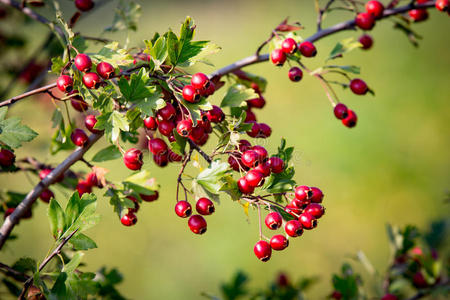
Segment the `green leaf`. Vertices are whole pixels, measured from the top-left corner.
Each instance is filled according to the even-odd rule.
[[[242,194],[239,189],[236,181],[234,180],[232,175],[228,175],[221,178],[221,180],[223,184],[219,190],[226,193],[230,196],[232,200],[238,200],[241,198]]]
[[[213,161],[209,167],[197,175],[197,177],[192,181],[197,183],[203,187],[207,191],[211,193],[217,194],[221,189],[222,185],[220,181],[224,176],[230,172],[230,165],[226,162],[221,162],[218,160]]]
[[[5,119],[6,109],[3,109],[1,115],[2,113],[2,119],[0,122],[0,141],[12,148],[17,148],[21,147],[23,142],[28,142],[34,139],[38,134],[28,127],[24,125],[20,124],[22,119],[15,117]]]
[[[154,86],[148,86],[150,81],[149,72],[142,68],[138,73],[133,73],[128,80],[123,77],[119,80],[119,87],[122,94],[125,100],[132,102],[150,97],[154,97],[156,92],[160,96],[160,91]]]
[[[159,187],[155,179],[150,176],[150,172],[147,170],[143,170],[130,176],[123,181],[124,188],[127,190],[131,190],[139,194],[151,195],[154,191],[158,189]]]
[[[121,0],[118,6],[115,10],[115,14],[113,20],[112,25],[106,28],[105,27],[105,31],[110,32],[115,32],[121,30],[130,30],[137,31],[137,24],[141,15],[141,6],[135,2],[130,0],[127,1]]]
[[[151,55],[152,60],[155,64],[156,68],[163,64],[166,59],[168,56],[168,47],[167,42],[164,36],[160,36],[153,45],[151,42],[145,40],[147,48],[146,51],[147,52]]]
[[[349,52],[357,48],[363,47],[362,46],[362,45],[352,37],[351,38],[347,38],[337,43],[329,55],[330,56],[326,59],[329,60],[334,59],[338,57],[340,57],[344,54]]]
[[[97,244],[90,238],[87,236],[83,234],[79,234],[77,235],[72,237],[69,241],[69,242],[75,249],[76,250],[87,250],[97,248]]]
[[[122,155],[118,148],[114,145],[110,145],[96,153],[92,159],[93,162],[102,162],[117,159],[122,157]]]
[[[202,62],[206,64],[211,65],[205,58],[210,55],[217,53],[221,48],[217,45],[208,41],[194,41],[184,45],[181,51],[178,61],[178,65],[185,67],[189,67],[193,65],[197,62]]]
[[[245,85],[239,84],[235,84],[230,87],[227,92],[220,105],[222,107],[238,107],[242,105],[243,105],[244,101],[251,99],[257,98],[258,96],[253,89],[249,88],[248,89]]]
[[[112,142],[116,142],[119,137],[120,131],[129,131],[129,125],[126,116],[115,110],[109,113],[105,113],[97,117],[97,122],[96,127],[100,130],[105,130],[106,135]]]
[[[343,71],[355,74],[360,74],[360,67],[352,65],[342,65],[344,66],[336,65],[328,65],[323,67],[323,68],[334,69],[339,69]]]
[[[58,276],[51,290],[50,299],[66,299],[68,298],[66,286],[65,281],[66,283],[67,277],[67,273],[63,272],[61,272]]]
[[[168,54],[171,66],[176,66],[178,62],[178,58],[181,50],[179,44],[178,38],[170,29],[166,34],[166,38],[168,46]]]
[[[95,213],[97,205],[97,197],[93,194],[84,194],[78,203],[78,212],[71,216],[67,216],[65,220],[71,220],[71,223],[66,224],[66,228],[65,233],[60,237],[66,237],[74,231],[78,229],[76,235],[94,226],[98,223],[100,219],[99,215]],[[71,209],[71,211],[75,211],[75,209]],[[76,194],[77,192],[73,193]],[[76,199],[76,197],[73,198]]]
[[[52,198],[49,204],[48,210],[47,212],[50,224],[51,231],[54,238],[56,239],[60,237],[63,232],[65,228],[65,215],[62,209],[58,203],[54,198]]]
[[[68,61],[63,60],[63,58],[59,56],[58,56],[51,58],[51,60],[52,65],[51,66],[51,73],[58,75],[61,74],[62,69],[63,69],[67,62]]]
[[[74,271],[79,265],[84,255],[84,253],[82,252],[76,252],[70,261],[63,266],[62,272],[70,273]]]
[[[186,138],[184,138],[178,134],[178,133],[175,128],[173,131],[175,139],[175,141],[171,143],[171,150],[180,155],[184,155],[185,153],[185,149],[187,141]]]
[[[98,61],[103,61],[107,62],[111,64],[115,67],[118,67],[119,63],[121,65],[128,63],[130,63],[133,61],[133,57],[129,54],[127,50],[119,48],[119,43],[115,41],[109,44],[105,45],[97,54],[92,55],[93,58]]]
[[[122,212],[126,211],[129,207],[130,208],[134,207],[134,202],[124,197],[120,197],[119,193],[116,189],[109,188],[105,194],[105,196],[110,197],[110,203],[113,207],[115,212],[118,214],[119,218],[122,216]]]
[[[71,141],[70,136],[73,129],[72,124],[69,122],[66,127],[64,120],[61,115],[60,115],[55,111],[53,117],[54,124],[57,129],[52,137],[50,150],[52,154],[56,154],[59,150],[65,150],[74,149],[75,145]],[[59,119],[60,122],[58,126],[55,121]]]
[[[23,257],[14,263],[12,267],[13,269],[23,273],[28,272],[26,271],[36,272],[37,268],[37,264],[35,260],[31,258],[27,257]]]

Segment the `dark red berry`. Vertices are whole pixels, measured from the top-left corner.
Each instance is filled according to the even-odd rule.
[[[258,137],[263,138],[267,138],[271,136],[272,131],[270,126],[264,123],[260,123],[258,124],[259,128],[259,133]]]
[[[131,196],[127,196],[126,198],[130,200],[134,203],[134,207],[132,208],[128,208],[128,212],[136,213],[138,212],[140,207],[139,202],[135,197]]]
[[[14,212],[15,208],[7,208],[4,214],[4,219],[5,219]]]
[[[121,219],[121,223],[125,226],[132,226],[136,224],[137,223],[137,219],[136,215],[132,212],[128,212],[127,214],[123,215]]]
[[[368,13],[372,14],[375,18],[379,18],[383,15],[384,7],[382,3],[378,1],[374,0],[367,2],[365,6],[367,13]]]
[[[204,197],[197,200],[196,207],[197,212],[202,215],[211,215],[215,210],[214,203],[209,199]]]
[[[264,181],[264,177],[262,173],[256,170],[250,170],[245,176],[245,178],[249,185],[250,185],[255,188],[256,187],[261,185]]]
[[[238,147],[239,151],[243,153],[244,152],[248,150],[251,150],[252,146],[250,142],[248,140],[242,139],[238,141]]]
[[[309,230],[310,230],[316,227],[317,225],[317,220],[313,216],[308,213],[305,213],[305,212],[300,215],[299,220],[302,225],[303,228]]]
[[[269,161],[268,162],[264,162],[259,164],[252,170],[260,172],[263,176],[264,177],[268,177],[271,173],[271,169]]]
[[[282,223],[282,217],[280,213],[276,212],[272,212],[268,214],[265,219],[265,223],[268,228],[272,230],[275,230],[281,227]]]
[[[94,128],[97,121],[96,117],[93,115],[87,115],[85,119],[85,126],[91,133],[95,133],[95,134],[103,132],[101,131],[103,130],[99,130]]]
[[[222,122],[225,118],[225,115],[220,107],[213,105],[213,108],[205,113],[209,121],[213,123],[218,123]]]
[[[83,194],[87,193],[91,193],[92,191],[92,186],[87,182],[83,180],[80,180],[76,186],[76,190],[78,191],[80,198]]]
[[[259,157],[258,153],[253,150],[246,150],[242,155],[241,160],[243,164],[244,165],[250,168],[254,167],[258,163],[258,159]]]
[[[159,122],[158,129],[161,134],[168,137],[168,136],[172,135],[173,130],[175,127],[174,123],[171,121],[165,120],[163,120]]]
[[[419,271],[415,273],[413,277],[413,285],[418,288],[425,288],[429,285],[428,284],[425,278],[421,272]]]
[[[91,10],[94,6],[94,2],[91,0],[75,0],[75,6],[81,11],[85,12]]]
[[[259,97],[252,99],[246,101],[249,108],[258,108],[260,109],[264,107],[266,103],[266,102],[263,96],[261,94]]]
[[[363,80],[359,79],[354,79],[350,81],[350,88],[354,94],[359,95],[363,95],[367,93],[368,91],[368,87],[366,83]]]
[[[299,47],[299,50],[302,55],[306,57],[312,57],[316,56],[317,52],[316,48],[313,43],[312,43],[308,41],[305,41],[301,43]]]
[[[277,66],[282,66],[286,60],[286,54],[280,49],[275,49],[271,52],[270,57],[270,58],[273,64]]]
[[[104,79],[109,79],[113,76],[115,72],[115,68],[110,64],[106,62],[101,62],[97,65],[96,70],[96,72]]]
[[[270,247],[269,243],[263,240],[261,240],[257,242],[254,247],[254,252],[257,258],[262,261],[265,262],[269,260],[271,256],[272,252],[272,248]]]
[[[77,146],[82,147],[88,141],[88,137],[85,132],[81,129],[76,128],[73,132],[72,131],[71,138],[72,142]]]
[[[100,87],[101,79],[98,75],[99,74],[91,72],[85,74],[82,79],[84,85],[89,89],[97,89]]]
[[[175,206],[175,212],[179,217],[184,218],[188,217],[190,216],[192,212],[192,208],[189,202],[185,201],[178,201]]]
[[[426,9],[413,9],[408,12],[408,13],[411,19],[415,22],[419,22],[427,20],[429,15]]]
[[[86,177],[86,182],[92,187],[102,187],[102,185],[100,181],[99,181],[97,176],[95,172],[90,172]]]
[[[192,121],[190,120],[183,120],[178,123],[176,128],[179,135],[186,137],[191,133],[192,129]]]
[[[342,298],[342,293],[338,291],[333,291],[331,295],[330,296],[331,299],[337,300],[341,300]]]
[[[310,187],[303,185],[304,186],[299,186],[295,188],[295,198],[301,201],[310,200],[313,195],[313,193],[310,188]]]
[[[159,155],[167,153],[168,148],[166,142],[163,140],[159,138],[154,138],[149,141],[149,149],[152,154],[156,155],[160,154]]]
[[[191,84],[195,89],[200,90],[204,88],[207,88],[209,84],[209,80],[208,76],[203,73],[197,73],[191,76]]]
[[[166,154],[159,154],[153,155],[153,159],[155,163],[156,164],[160,167],[164,167],[168,165],[169,161],[168,157],[168,153],[164,153]]]
[[[74,62],[74,63],[77,69],[82,72],[87,72],[91,69],[92,65],[92,62],[89,56],[85,54],[79,54],[75,57]]]
[[[88,105],[79,94],[74,96],[70,97],[71,101],[71,104],[74,109],[80,112],[86,111],[88,107]],[[78,90],[74,90],[69,93],[68,96],[79,93],[79,91]]]
[[[194,103],[198,102],[200,99],[200,95],[196,89],[191,85],[187,85],[183,87],[182,93],[183,99],[187,101],[187,102]]]
[[[143,164],[143,155],[141,151],[135,148],[131,148],[125,152],[123,159],[125,164],[128,169],[133,170],[140,170]]]
[[[241,162],[240,159],[240,154],[239,157],[236,155],[230,155],[228,158],[228,162],[231,168],[235,171],[239,171],[240,169]]]
[[[188,223],[188,225],[191,231],[196,234],[202,234],[206,232],[207,230],[207,224],[205,219],[200,215],[193,215],[189,218]]]
[[[398,300],[397,296],[396,296],[392,294],[386,294],[380,299],[383,300]]]
[[[346,105],[342,103],[338,103],[334,108],[334,115],[335,115],[337,119],[341,119],[341,120],[347,117],[348,115],[348,109]]]
[[[449,0],[436,0],[435,7],[439,10],[443,12],[450,10],[449,9]]]
[[[281,49],[284,53],[289,54],[293,54],[297,49],[297,44],[295,40],[291,38],[287,38],[282,42],[281,47]]]
[[[359,41],[362,45],[362,49],[367,50],[371,48],[373,44],[373,40],[371,36],[367,34],[363,34],[359,39]]]
[[[246,116],[245,123],[252,122],[250,121],[256,122],[256,116],[249,108],[246,112]]]
[[[303,233],[303,228],[301,224],[298,220],[291,220],[287,222],[286,221],[285,230],[286,234],[290,236],[291,237],[297,237],[302,235]]]
[[[293,67],[289,70],[288,75],[290,80],[294,82],[297,82],[301,80],[302,79],[303,73],[301,69],[297,67]]]
[[[158,199],[159,195],[158,191],[153,191],[153,194],[150,195],[140,194],[139,195],[143,201],[150,202],[156,201]]]
[[[147,129],[152,130],[156,130],[158,126],[156,119],[156,118],[150,116],[144,119],[144,125]]]
[[[250,131],[247,131],[247,133],[249,136],[254,138],[259,136],[260,132],[260,125],[258,123],[254,122],[247,122],[249,123],[253,123],[253,125]]]
[[[366,30],[370,30],[374,27],[375,23],[375,18],[372,14],[365,12],[361,13],[360,13],[356,16],[355,21],[356,25],[361,29]]]
[[[43,202],[48,203],[49,203],[52,198],[54,198],[54,194],[53,193],[50,189],[47,188],[43,190],[39,196],[39,197]]]
[[[305,208],[304,212],[309,214],[313,216],[314,218],[319,219],[325,212],[325,210],[323,206],[317,203],[311,203]]]
[[[256,145],[252,147],[252,150],[256,152],[258,161],[261,162],[266,161],[267,159],[268,154],[266,149],[263,147],[259,145]]]
[[[287,246],[288,248],[289,243],[288,239],[283,235],[274,235],[270,240],[270,245],[273,250],[279,251],[284,250]]]
[[[248,183],[248,182],[245,177],[241,177],[237,182],[238,187],[241,192],[241,193],[246,194],[252,194],[254,191],[254,187]]]
[[[5,168],[10,167],[14,164],[15,160],[15,156],[13,152],[7,149],[1,149],[0,154],[0,166],[5,167]]]
[[[348,116],[346,118],[342,119],[342,122],[346,127],[351,128],[356,126],[357,122],[357,116],[355,112],[349,109],[348,112]]]
[[[205,132],[204,128],[200,126],[195,126],[197,127],[193,127],[189,137],[195,142],[196,142],[202,139],[205,134]]]
[[[311,187],[312,195],[310,199],[311,202],[316,203],[321,203],[323,199],[324,195],[322,191],[318,188],[316,187]]]
[[[169,149],[167,154],[169,162],[178,162],[182,161],[183,157],[180,155],[179,155],[171,150]]]
[[[62,75],[59,77],[58,78],[56,83],[59,90],[63,92],[68,93],[72,91],[73,87],[73,78],[67,75]]]
[[[166,105],[157,112],[157,115],[160,120],[172,120],[176,115],[176,111],[172,104],[170,103],[166,103]]]
[[[273,156],[268,161],[269,167],[270,165],[271,172],[276,174],[279,173],[283,172],[284,168],[284,162],[281,158]]]
[[[282,287],[286,287],[290,285],[290,281],[288,277],[285,273],[279,273],[276,279],[276,282],[278,286]]]

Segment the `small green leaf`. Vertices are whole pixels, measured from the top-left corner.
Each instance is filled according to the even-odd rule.
[[[336,65],[328,65],[323,67],[323,68],[328,69],[339,69],[343,71],[355,74],[360,74],[360,67],[352,65],[342,65],[344,66]]]
[[[93,162],[102,162],[117,159],[122,157],[122,155],[118,148],[114,145],[110,145],[96,153],[92,159]]]
[[[14,263],[12,267],[13,269],[23,273],[28,272],[26,271],[36,272],[37,268],[37,264],[35,260],[31,258],[27,257],[23,257]]]
[[[357,48],[363,47],[362,46],[362,45],[352,37],[343,40],[337,43],[329,55],[330,56],[326,59],[329,60],[334,59],[338,57],[340,57],[344,54],[349,52]]]
[[[27,126],[21,124],[21,119],[16,117],[11,117],[11,118],[0,120],[0,141],[12,148],[17,148],[21,147],[23,142],[28,142],[34,139],[38,134]]]
[[[213,161],[209,167],[197,175],[197,176],[193,181],[200,185],[207,191],[211,193],[217,194],[222,186],[220,181],[230,170],[230,165],[226,162],[221,162],[218,160]]]
[[[163,64],[166,59],[168,56],[168,49],[167,42],[164,36],[160,36],[153,45],[147,43],[147,47],[146,51],[151,55],[152,60],[155,64],[156,68]]]
[[[258,96],[253,89],[249,88],[248,89],[245,85],[239,84],[235,84],[230,87],[227,92],[220,105],[222,107],[237,107],[241,106],[244,102],[244,101],[252,99],[259,97]]]
[[[70,261],[63,266],[62,272],[70,273],[74,271],[79,265],[84,255],[84,253],[82,252],[76,252]]]
[[[90,238],[87,236],[83,234],[79,234],[77,235],[72,237],[69,241],[69,242],[75,249],[76,250],[87,250],[97,248],[97,244]]]
[[[127,1],[121,0],[115,10],[113,21],[111,26],[105,28],[105,31],[110,32],[115,32],[121,30],[131,30],[136,31],[138,22],[141,15],[141,6],[135,2],[130,0]]]
[[[63,272],[61,272],[58,276],[51,290],[50,299],[66,299],[68,298],[67,291],[66,287],[67,273]]]
[[[52,198],[49,204],[48,210],[47,214],[49,219],[51,231],[54,238],[57,239],[60,237],[63,232],[65,228],[65,215],[61,207],[58,203],[54,198]]]

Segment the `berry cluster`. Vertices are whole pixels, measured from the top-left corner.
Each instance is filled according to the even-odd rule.
[[[184,218],[189,217],[188,221],[188,225],[191,231],[196,234],[202,234],[206,232],[207,228],[207,222],[203,216],[210,215],[215,211],[214,203],[208,198],[202,197],[197,200],[196,205],[196,210],[198,214],[192,215],[192,207],[190,203],[186,200],[178,201],[175,206],[175,212],[179,217]]]
[[[128,210],[126,214],[122,215],[121,219],[121,223],[125,226],[132,226],[136,224],[137,222],[137,218],[136,213],[139,211],[140,207],[139,201],[136,197],[129,195],[131,196],[127,196],[127,199],[131,200],[134,204],[134,208],[128,208]],[[152,202],[157,200],[159,196],[159,195],[158,191],[154,191],[154,193],[150,195],[140,194],[139,195],[140,199],[141,199],[146,202]]]

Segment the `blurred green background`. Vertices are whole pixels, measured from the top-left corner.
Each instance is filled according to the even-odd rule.
[[[102,215],[101,223],[87,233],[98,243],[98,249],[87,251],[84,260],[89,270],[94,271],[103,265],[117,267],[126,277],[119,289],[130,298],[199,299],[201,291],[217,295],[219,283],[230,278],[237,269],[245,270],[252,279],[251,286],[264,286],[280,269],[295,277],[317,275],[323,280],[311,290],[312,299],[322,298],[330,292],[330,273],[338,271],[340,264],[361,248],[381,272],[385,269],[389,253],[385,232],[386,222],[402,225],[413,222],[423,229],[434,219],[448,216],[448,206],[444,202],[450,186],[450,117],[449,94],[450,40],[448,15],[432,11],[429,22],[413,26],[424,38],[417,49],[411,46],[404,34],[391,28],[393,23],[388,20],[378,23],[372,34],[376,43],[370,51],[355,50],[335,63],[362,66],[361,77],[375,90],[376,96],[357,96],[337,88],[341,100],[357,112],[359,119],[356,129],[348,129],[334,118],[330,105],[318,81],[306,75],[300,83],[291,83],[287,77],[288,67],[276,68],[266,62],[246,69],[267,78],[269,83],[266,94],[267,106],[257,113],[258,120],[272,125],[273,133],[266,146],[273,152],[283,136],[295,149],[296,179],[298,183],[321,187],[326,195],[324,201],[327,211],[316,230],[292,241],[285,251],[274,254],[269,262],[263,263],[255,259],[252,248],[258,237],[257,215],[252,210],[248,220],[240,206],[224,196],[214,215],[208,218],[208,233],[197,237],[189,231],[186,220],[179,219],[173,212],[178,165],[161,169],[149,162],[145,165],[161,184],[160,199],[154,203],[144,203],[138,215],[139,221],[133,229],[122,226],[100,191],[99,209]],[[141,40],[151,38],[155,31],[163,32],[170,27],[177,32],[186,15],[193,16],[197,25],[197,39],[209,39],[221,46],[223,51],[211,58],[217,69],[251,54],[277,24],[288,15],[292,21],[299,21],[306,27],[300,34],[305,37],[315,32],[316,15],[312,1],[212,1],[141,1],[143,10],[138,32],[131,34],[131,45],[142,45]],[[8,263],[21,256],[44,258],[52,242],[46,216],[46,206],[39,202],[32,220],[22,222],[14,231],[21,239],[8,243],[0,254],[0,261]],[[58,163],[67,152],[53,157],[48,154],[52,106],[28,99],[14,105],[10,113],[24,118],[25,123],[40,133],[36,139],[19,150],[18,156],[31,155],[50,163]],[[77,30],[89,35],[98,35],[111,21],[115,0],[100,11],[87,15],[77,26]],[[311,68],[320,66],[337,41],[350,36],[357,37],[362,33],[347,31],[317,42],[318,57],[303,61]],[[26,192],[33,186],[24,175],[1,175],[0,187]],[[108,178],[118,180],[131,173],[118,161],[101,165],[111,170]],[[44,39],[47,31],[43,26],[29,26],[29,35]],[[325,26],[349,18],[348,14],[338,12],[325,20]],[[196,70],[211,73],[215,68],[201,65]],[[217,104],[225,91],[220,90],[212,99]],[[87,154],[88,159],[106,143],[102,143]],[[58,201],[65,201],[65,193],[57,192]],[[67,19],[73,12],[73,4],[67,6]],[[111,36],[124,42],[125,34]],[[85,166],[79,163],[74,168],[86,171]]]

